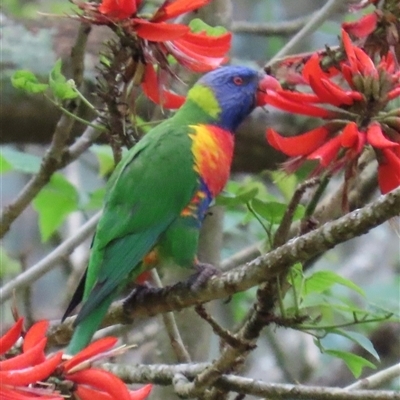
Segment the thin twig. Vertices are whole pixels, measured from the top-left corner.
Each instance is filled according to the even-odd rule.
[[[177,358],[177,361],[181,363],[190,363],[191,359],[189,354],[184,344],[176,322],[173,312],[168,312],[161,315],[173,349]],[[163,286],[157,270],[153,269],[151,273],[152,278],[157,287],[162,288]]]
[[[63,164],[63,158],[65,150],[65,146],[69,139],[70,133],[74,124],[75,120],[72,118],[63,114],[60,118],[55,129],[50,146],[43,158],[39,172],[31,178],[12,203],[4,207],[0,216],[0,238],[4,236],[9,230],[11,225],[26,208],[32,200],[49,181],[54,172],[60,168]],[[81,24],[76,41],[72,50],[71,59],[73,67],[73,77],[78,87],[83,79],[83,69],[84,57],[87,40],[90,30],[86,24]],[[69,112],[74,113],[78,107],[79,101],[73,100],[68,103],[67,107]]]
[[[394,365],[380,371],[368,377],[363,378],[348,386],[344,389],[351,391],[353,390],[364,389],[369,389],[378,387],[396,378],[400,378],[400,363]]]
[[[13,291],[17,289],[31,284],[57,265],[58,262],[63,258],[69,255],[75,248],[94,232],[96,226],[102,212],[98,212],[77,231],[75,235],[69,238],[44,258],[34,265],[3,286],[0,290],[0,304],[1,304],[12,296]]]
[[[236,33],[256,34],[261,35],[289,35],[299,31],[312,17],[312,15],[308,15],[306,16],[302,16],[293,20],[274,23],[273,22],[263,23],[258,23],[243,21],[238,21],[233,23],[231,30]]]
[[[293,51],[297,45],[305,39],[309,34],[313,32],[317,29],[341,7],[346,4],[348,0],[329,0],[320,10],[316,12],[304,27],[294,36],[290,40],[267,64],[267,67],[271,65],[278,59],[285,56]]]

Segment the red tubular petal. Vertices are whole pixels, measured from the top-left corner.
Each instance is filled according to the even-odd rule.
[[[374,12],[364,16],[357,21],[351,22],[346,22],[342,23],[342,27],[346,32],[355,36],[358,38],[362,38],[367,36],[375,30],[377,23],[378,17],[377,19],[377,14]]]
[[[341,147],[341,136],[336,136],[327,142],[318,149],[309,155],[306,159],[317,159],[323,167],[327,167],[336,157]]]
[[[137,3],[133,0],[103,0],[98,8],[99,12],[110,17],[114,19],[121,20],[126,19],[136,13],[137,9]]]
[[[355,97],[360,98],[361,100],[362,96],[358,92],[349,92],[342,89],[341,87],[326,79],[321,79],[321,83],[330,94],[331,92],[331,98],[333,97],[339,101],[341,106],[343,104],[348,105],[352,105],[354,101],[354,95],[356,93]],[[349,94],[352,93],[353,95],[353,96]]]
[[[309,103],[316,103],[320,102],[320,99],[316,94],[312,93],[304,93],[286,90],[281,89],[283,90],[277,90],[276,92],[281,96],[291,101]]]
[[[392,100],[400,96],[400,87],[398,87],[388,93],[387,98],[388,100]]]
[[[309,83],[311,75],[312,76],[316,79],[320,79],[327,76],[324,72],[320,66],[320,58],[318,54],[314,53],[306,63],[303,68],[302,73],[303,76],[307,83],[308,81]]]
[[[193,11],[206,5],[212,1],[210,0],[177,0],[173,2],[166,0],[157,11],[151,20],[155,22],[159,22],[163,21],[179,16],[179,15]]]
[[[383,158],[379,161],[378,172],[378,181],[380,189],[383,194],[387,193],[396,188],[400,186],[400,150],[396,151],[392,149],[385,148],[387,149],[382,149]]]
[[[80,385],[86,385],[90,386],[95,389],[102,391],[110,395],[112,399],[117,400],[130,400],[130,395],[128,390],[125,384],[119,378],[107,371],[98,369],[91,368],[74,373],[66,376],[65,378]]]
[[[354,74],[358,73],[357,60],[354,49],[354,47],[348,34],[345,30],[342,29],[342,38],[343,44],[347,57],[352,74]]]
[[[39,381],[47,379],[59,364],[62,358],[62,352],[58,352],[48,359],[41,364],[19,370],[5,371],[0,371],[0,382],[3,384],[15,386],[25,386],[30,384]]]
[[[118,340],[117,338],[113,337],[105,337],[94,342],[90,344],[84,349],[74,356],[69,360],[65,361],[63,364],[64,370],[67,372],[77,365],[84,361],[89,359],[94,356],[104,352],[114,347]]]
[[[37,322],[29,329],[24,338],[23,347],[23,352],[25,352],[36,345],[41,339],[45,338],[46,333],[49,325],[49,322],[46,320],[42,320]]]
[[[84,385],[80,384],[81,385],[77,385],[77,387],[75,391],[74,392],[77,397],[82,400],[113,400],[113,399],[108,393],[102,392]]]
[[[185,42],[177,40],[171,43],[167,46],[171,53],[178,61],[182,65],[191,70],[195,72],[207,72],[214,69],[218,67],[222,64],[227,60],[225,57],[216,57],[210,56],[210,57],[199,54],[192,50],[190,47],[186,46]]]
[[[148,384],[136,390],[131,390],[129,391],[130,395],[130,400],[145,400],[149,395],[153,387],[153,385],[152,384]]]
[[[0,371],[6,371],[18,369],[23,369],[37,364],[43,362],[43,356],[45,359],[44,350],[47,342],[47,338],[43,338],[32,347],[25,352],[12,358],[4,360],[0,362]]]
[[[399,144],[392,141],[386,138],[383,133],[380,124],[376,122],[372,122],[368,127],[367,132],[367,142],[372,146],[380,149],[392,147],[399,147]]]
[[[287,155],[292,157],[301,156],[306,156],[320,147],[326,141],[329,131],[324,125],[308,132],[297,136],[289,137],[284,137],[280,135],[272,129],[267,129],[267,134],[266,136],[267,140],[271,146]]]
[[[341,69],[342,75],[345,79],[348,84],[351,88],[354,88],[353,77],[353,72],[350,66],[342,62],[340,65]]]
[[[137,18],[133,18],[134,25],[134,29],[138,36],[144,39],[155,42],[163,42],[176,39],[183,36],[189,31],[189,27],[181,24],[172,24],[161,22],[149,22],[149,21]]]
[[[19,338],[21,335],[23,323],[23,318],[21,317],[15,323],[0,339],[0,354],[3,354],[10,350],[11,348]]]
[[[297,102],[289,100],[281,96],[277,93],[271,91],[266,94],[264,98],[264,103],[289,112],[315,117],[326,118],[333,117],[334,113],[328,110],[321,108],[308,104],[304,104]]]
[[[200,55],[215,57],[222,57],[230,50],[231,44],[232,34],[229,32],[222,35],[216,36],[211,36],[204,33],[195,33],[189,32],[175,42],[178,42]]]
[[[142,86],[143,91],[148,98],[155,103],[160,105],[166,108],[172,109],[176,109],[182,106],[185,100],[185,97],[173,93],[162,89],[160,90],[158,81],[156,73],[152,64],[146,64],[145,71],[144,80],[141,86]],[[161,96],[159,95],[161,90]]]
[[[378,73],[373,61],[363,50],[355,46],[353,48],[356,58],[357,56],[357,61],[358,69],[362,74],[366,75],[370,75],[375,76],[378,80]]]
[[[358,144],[358,140],[359,136],[361,133],[359,132],[357,124],[354,122],[349,122],[345,127],[342,132],[340,136],[341,140],[341,146],[343,147],[350,148],[355,146]]]

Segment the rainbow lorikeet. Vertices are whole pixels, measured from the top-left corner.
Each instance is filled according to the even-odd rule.
[[[103,214],[99,222],[94,238],[88,267],[65,313],[64,318],[83,300],[83,305],[75,320],[75,331],[66,353],[75,354],[86,346],[99,326],[111,303],[127,284],[144,271],[168,261],[183,267],[191,267],[199,265],[196,255],[201,224],[211,201],[222,191],[229,177],[234,145],[234,130],[259,103],[268,88],[275,88],[279,85],[274,78],[246,67],[230,66],[217,69],[203,76],[189,91],[185,102],[175,115],[148,132],[127,154],[117,167],[109,180]]]

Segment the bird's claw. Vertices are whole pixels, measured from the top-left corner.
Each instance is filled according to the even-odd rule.
[[[214,266],[210,264],[202,263],[198,263],[194,265],[197,272],[188,278],[188,282],[191,287],[195,290],[202,286],[204,284],[212,277],[220,274],[221,272],[219,269]]]

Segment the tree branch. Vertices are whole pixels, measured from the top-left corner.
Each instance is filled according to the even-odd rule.
[[[347,390],[369,389],[373,388],[378,387],[396,378],[400,377],[400,363],[399,363],[378,372],[368,377],[366,377],[350,385],[345,388]]]
[[[65,146],[69,139],[75,120],[67,115],[63,114],[60,118],[55,129],[50,146],[43,159],[39,172],[33,176],[21,191],[15,200],[4,208],[0,216],[0,237],[3,237],[17,217],[21,214],[39,192],[49,181],[54,172],[63,166],[63,157],[65,150]],[[78,88],[83,79],[83,67],[85,51],[88,36],[90,31],[90,26],[81,23],[76,41],[72,49],[71,60],[73,67],[73,76]],[[73,100],[68,103],[67,108],[69,112],[75,113],[78,108],[79,101]]]
[[[256,34],[263,35],[289,35],[298,31],[310,20],[311,16],[307,15],[289,21],[285,21],[276,23],[258,23],[243,21],[234,22],[232,26],[232,31],[236,33]]]
[[[339,244],[365,233],[389,219],[399,214],[400,206],[400,188],[397,189],[383,196],[361,209],[356,210],[334,221],[329,222],[315,230],[294,239],[267,254],[262,255],[243,266],[224,273],[207,281],[202,287],[195,291],[188,285],[182,282],[167,288],[148,292],[142,296],[136,296],[134,292],[128,299],[114,303],[111,307],[104,322],[104,327],[112,324],[129,322],[131,318],[142,316],[148,316],[189,307],[216,299],[225,298],[237,292],[246,290],[261,283],[274,280],[277,275],[288,270],[294,262],[303,262]],[[53,324],[48,333],[51,340],[66,344],[72,333],[72,324],[75,317],[70,317],[62,324]]]
[[[214,383],[218,389],[262,397],[281,399],[287,399],[300,398],[304,400],[400,400],[400,393],[393,391],[384,391],[350,390],[339,388],[330,388],[314,386],[310,386],[286,384],[270,384],[260,381],[233,375],[223,375]],[[107,363],[102,365],[103,368],[118,376],[127,383],[153,383],[163,385],[171,385],[176,375],[181,375],[191,380],[211,364],[208,363],[169,365],[165,364],[151,365],[138,365],[132,366]]]
[[[0,290],[0,304],[10,298],[15,290],[31,284],[50,270],[62,259],[67,256],[81,243],[94,232],[97,223],[101,215],[101,211],[96,214],[79,229],[76,234],[65,241],[59,246],[36,264],[31,267],[3,286]]]
[[[307,37],[311,33],[317,29],[342,6],[347,3],[348,0],[329,0],[320,10],[316,12],[308,22],[296,35],[292,37],[286,45],[268,62],[266,66],[270,66],[278,59],[285,56],[293,51],[295,47]]]
[[[176,356],[178,362],[182,363],[184,362],[189,363],[191,360],[189,353],[184,344],[175,319],[173,312],[167,312],[162,315],[163,321],[164,324],[171,343],[172,348]],[[163,288],[162,283],[160,278],[156,269],[153,269],[151,272],[153,280],[158,288]]]

